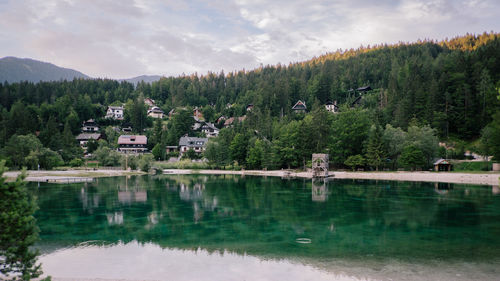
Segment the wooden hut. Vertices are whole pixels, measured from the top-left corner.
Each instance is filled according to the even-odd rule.
[[[448,161],[450,160],[442,159],[438,159],[434,164],[434,170],[437,171],[451,171],[452,167],[452,164]]]
[[[329,161],[329,155],[327,154],[312,154],[312,165],[313,177],[328,177]]]

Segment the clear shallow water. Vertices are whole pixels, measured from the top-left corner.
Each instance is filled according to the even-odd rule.
[[[41,184],[40,188],[31,185],[38,197],[40,209],[37,214],[42,239],[38,245],[43,254],[44,271],[54,277],[98,278],[142,280],[340,280],[373,279],[414,280],[494,280],[500,278],[500,196],[497,188],[447,184],[409,183],[341,180],[314,184],[309,180],[282,180],[278,178],[218,176],[160,176],[156,177],[105,178],[88,184],[54,185]]]

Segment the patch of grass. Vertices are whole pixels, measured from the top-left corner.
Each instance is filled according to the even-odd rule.
[[[492,169],[492,162],[480,161],[482,162],[462,162],[454,163],[453,166],[453,171],[458,172],[480,172],[491,171]]]
[[[208,169],[211,167],[205,162],[191,162],[191,160],[186,159],[176,162],[170,162],[172,163],[166,162],[154,162],[153,167],[161,169]]]

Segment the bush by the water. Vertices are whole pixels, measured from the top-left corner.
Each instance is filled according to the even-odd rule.
[[[209,169],[210,167],[208,163],[204,162],[192,162],[192,161],[188,159],[184,159],[177,162],[157,162],[153,165],[161,169]]]
[[[121,161],[122,167],[126,169],[129,168],[132,170],[136,170],[138,169],[145,172],[149,171],[151,167],[151,165],[154,160],[154,156],[151,154],[144,154],[140,155],[122,156]]]

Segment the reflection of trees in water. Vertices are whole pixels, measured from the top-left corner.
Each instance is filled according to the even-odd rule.
[[[164,247],[183,248],[205,248],[209,250],[227,250],[273,256],[287,255],[337,257],[363,255],[386,256],[408,256],[425,257],[447,252],[461,254],[463,238],[475,241],[485,238],[499,242],[500,232],[495,226],[499,215],[498,198],[492,196],[491,189],[474,186],[454,185],[443,194],[436,194],[434,184],[399,182],[337,180],[316,186],[309,180],[283,180],[276,178],[225,176],[164,176],[152,178],[140,177],[99,179],[96,183],[45,187],[40,187],[38,194],[41,211],[37,214],[44,240],[81,242],[91,240],[98,240],[111,242],[137,240],[141,242],[152,241]],[[479,241],[469,250],[475,253],[479,251],[492,253],[498,249],[498,245],[487,249],[483,242]],[[298,237],[311,239],[311,244],[299,245],[295,241]],[[119,192],[132,192],[128,200],[119,197]],[[481,213],[485,209],[493,210],[494,216]],[[318,198],[313,196],[319,190]],[[143,194],[137,197],[133,192]]]

